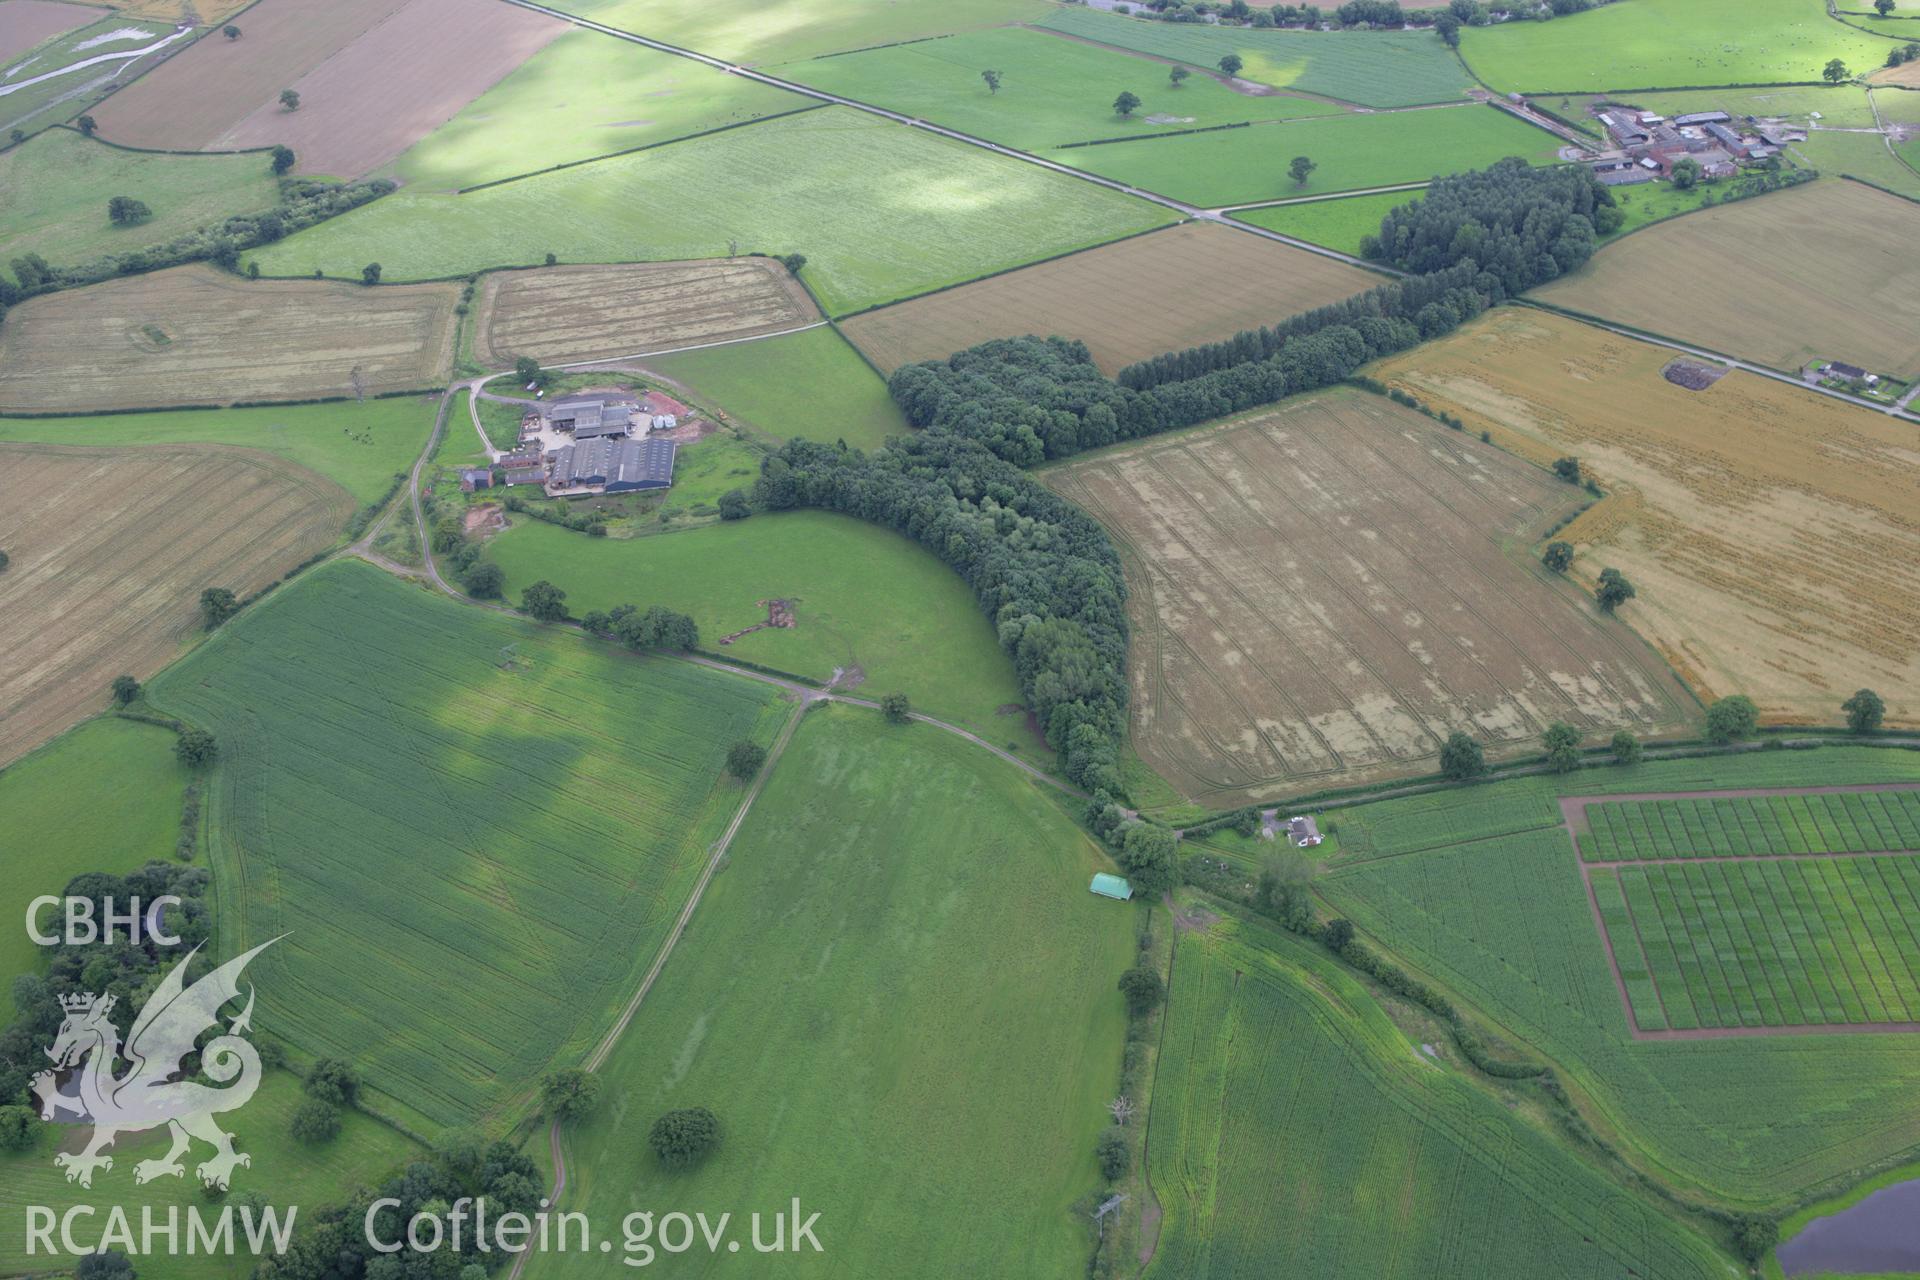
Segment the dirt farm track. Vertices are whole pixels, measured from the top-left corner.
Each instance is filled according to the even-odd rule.
[[[333,542],[354,506],[348,493],[316,474],[250,450],[199,445],[114,449],[0,443],[0,541],[12,562],[0,579],[0,650],[9,656],[0,678],[0,766],[106,706],[109,683],[123,672],[144,679],[173,659],[198,622],[198,598],[204,587],[226,586],[243,596],[264,586]]]

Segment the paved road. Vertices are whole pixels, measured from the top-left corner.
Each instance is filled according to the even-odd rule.
[[[721,59],[634,33],[528,0],[504,1],[590,30],[662,52],[692,60],[725,72],[819,101],[853,109],[1148,201],[1195,220],[1218,222],[1241,231],[1376,272],[1388,270],[1375,263],[1262,228],[1227,221],[1220,213],[1083,171],[1020,150],[855,99],[832,94]]]

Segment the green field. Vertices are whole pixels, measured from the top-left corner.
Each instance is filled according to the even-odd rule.
[[[1038,25],[1101,43],[1211,68],[1227,53],[1237,53],[1244,62],[1241,78],[1372,107],[1411,106],[1462,99],[1472,79],[1453,52],[1432,31],[1331,33],[1167,23],[1132,18],[1070,6],[1055,11]]]
[[[251,1164],[234,1173],[233,1192],[259,1191],[282,1216],[297,1205],[297,1225],[308,1230],[318,1210],[398,1171],[421,1150],[392,1128],[351,1110],[344,1113],[340,1135],[318,1147],[297,1143],[289,1134],[292,1113],[304,1098],[299,1079],[285,1070],[267,1071],[254,1098],[243,1108],[220,1116],[219,1123],[234,1135],[236,1149],[251,1156]],[[10,1275],[45,1275],[49,1264],[44,1249],[29,1257],[23,1228],[27,1206],[47,1206],[59,1214],[75,1203],[99,1206],[93,1216],[76,1219],[76,1233],[84,1240],[104,1229],[110,1207],[125,1211],[138,1236],[143,1207],[152,1206],[158,1224],[165,1225],[168,1209],[197,1207],[210,1221],[221,1208],[202,1194],[192,1167],[210,1151],[197,1143],[182,1179],[165,1178],[139,1187],[133,1180],[133,1164],[164,1153],[168,1141],[165,1129],[124,1136],[113,1145],[114,1168],[97,1176],[91,1191],[68,1184],[51,1159],[65,1137],[55,1125],[36,1125],[36,1143],[24,1153],[0,1155],[0,1270]],[[255,1259],[245,1252],[223,1259],[186,1255],[185,1226],[182,1222],[178,1256],[169,1256],[165,1237],[155,1236],[157,1253],[137,1259],[139,1280],[242,1280],[253,1273]],[[279,1029],[267,1021],[256,1028],[271,1034]],[[235,1221],[235,1236],[244,1238],[241,1225]]]
[[[42,442],[69,445],[129,445],[203,443],[251,447],[273,453],[330,478],[365,505],[388,493],[396,475],[407,471],[425,443],[437,412],[438,399],[408,396],[316,405],[176,411],[63,418],[0,418],[0,441]]]
[[[153,703],[215,733],[222,757],[211,791],[210,860],[222,887],[218,915],[224,950],[289,935],[256,962],[261,1019],[303,1054],[352,1058],[369,1084],[432,1128],[512,1118],[539,1072],[598,1038],[667,929],[741,793],[719,770],[734,740],[771,738],[784,711],[768,686],[664,659],[637,657],[569,633],[451,602],[355,562],[320,567],[240,616],[151,685]]]
[[[673,1261],[673,1275],[916,1276],[1078,1276],[1089,1245],[1072,1206],[1101,1186],[1091,1155],[1119,1078],[1125,1018],[1115,981],[1135,955],[1136,910],[1089,895],[1087,881],[1106,861],[1050,794],[971,744],[927,726],[891,727],[869,710],[828,706],[807,714],[693,918],[691,930],[601,1073],[606,1085],[599,1111],[568,1131],[569,1205],[608,1223],[635,1209],[733,1211],[742,1235],[748,1212],[784,1209],[794,1196],[818,1221],[821,1248],[772,1260],[695,1251]],[[699,1105],[714,1109],[724,1129],[721,1149],[692,1172],[665,1173],[644,1146],[645,1130],[664,1109]],[[604,1258],[536,1254],[528,1280],[608,1275]]]
[[[686,388],[753,432],[775,440],[805,438],[820,441],[842,440],[856,448],[871,449],[910,429],[879,376],[834,329],[824,327],[781,336],[649,359],[646,368]]]
[[[1537,164],[1554,161],[1558,139],[1495,108],[1471,106],[1395,113],[1339,115],[1168,138],[1077,149],[1063,154],[1075,167],[1207,208],[1292,196],[1322,194],[1416,181],[1488,165],[1505,156],[1520,155]],[[1319,165],[1304,184],[1295,184],[1287,172],[1292,157],[1305,154]]]
[[[1908,165],[1917,158],[1913,140],[1905,144],[1906,163],[1889,151],[1885,138],[1874,134],[1821,130],[1811,133],[1805,142],[1792,144],[1792,149],[1825,175],[1847,175],[1870,182],[1916,200],[1920,200],[1920,174]]]
[[[572,30],[560,36],[398,159],[392,167],[404,181],[435,191],[511,176],[658,142],[809,105],[808,99],[668,54],[585,30]]]
[[[103,98],[116,84],[124,84],[137,74],[124,59],[101,63],[30,85],[25,82],[104,54],[143,48],[157,42],[173,31],[172,23],[156,20],[133,20],[115,12],[97,22],[56,36],[0,69],[13,73],[0,80],[0,85],[24,85],[0,98],[0,128],[10,133],[15,127],[31,133],[72,118]],[[126,28],[146,33],[139,37],[81,47]],[[170,44],[168,52],[176,51],[191,39]],[[140,65],[140,72],[154,64],[155,54]]]
[[[651,0],[562,0],[555,8],[714,56],[760,65],[1028,20],[1049,10],[1043,0],[951,0],[943,5],[901,4],[874,5],[866,0],[781,0],[747,9],[658,5]]]
[[[1663,1180],[1738,1204],[1773,1205],[1920,1143],[1920,1119],[1909,1102],[1920,1077],[1920,1036],[1868,1035],[1637,1041],[1631,1038],[1557,803],[1557,795],[1902,781],[1920,779],[1920,760],[1903,751],[1832,748],[1585,770],[1569,779],[1527,779],[1460,792],[1364,805],[1325,815],[1340,835],[1340,854],[1319,886],[1331,910],[1352,918],[1373,940],[1498,1024],[1512,1041],[1550,1059],[1586,1100],[1600,1129]]]
[[[1779,86],[1760,88],[1721,88],[1702,90],[1633,93],[1623,96],[1623,104],[1669,116],[1718,109],[1738,117],[1784,118],[1804,128],[1813,112],[1821,115],[1820,125],[1830,128],[1876,128],[1876,122],[1866,89],[1853,83],[1837,86]]]
[[[1732,1274],[1731,1264],[1699,1238],[1603,1177],[1553,1139],[1465,1080],[1449,1043],[1443,1060],[1430,1059],[1350,975],[1304,943],[1261,926],[1228,920],[1179,938],[1148,1134],[1153,1185],[1166,1213],[1150,1276],[1389,1278],[1568,1276],[1716,1277]]]
[[[707,514],[725,492],[738,488],[751,490],[760,472],[763,450],[732,434],[721,432],[677,450],[672,487],[661,496],[665,509],[684,513],[690,509],[696,514]]]
[[[1363,236],[1378,234],[1381,222],[1388,212],[1421,196],[1418,190],[1346,197],[1242,210],[1232,216],[1237,220],[1350,254],[1359,255]]]
[[[1083,140],[1136,136],[1236,122],[1338,114],[1339,106],[1320,100],[1282,95],[1258,96],[1237,93],[1209,74],[1193,74],[1178,88],[1170,86],[1168,65],[1027,29],[1002,29],[817,60],[779,69],[784,77],[1032,152]],[[1110,105],[1121,90],[1134,91],[1144,104],[1128,119],[1115,115]],[[990,93],[980,74],[984,67],[999,70],[1004,78],[998,93]],[[1072,164],[1073,151],[1053,158]]]
[[[866,675],[859,692],[871,696],[902,690],[920,711],[965,722],[1036,761],[1048,758],[1017,716],[996,713],[1021,698],[1010,661],[965,584],[922,548],[882,528],[825,511],[770,514],[662,536],[625,540],[596,538],[525,519],[489,541],[487,556],[505,570],[509,596],[542,577],[568,590],[568,606],[576,616],[622,603],[660,604],[692,614],[700,627],[702,648],[825,682],[838,669],[859,667]],[[763,629],[721,647],[722,637],[766,620],[766,600],[792,600],[798,626]]]
[[[121,150],[64,129],[52,129],[0,155],[0,189],[8,192],[4,223],[0,223],[0,262],[35,252],[54,265],[77,265],[104,254],[144,249],[231,216],[273,208],[280,194],[265,157],[259,154],[191,156]],[[109,222],[108,199],[123,195],[140,199],[152,209],[153,219],[137,226],[118,227]]]
[[[46,894],[59,895],[74,876],[89,872],[124,874],[152,861],[173,858],[180,827],[186,772],[173,756],[174,735],[164,728],[111,718],[85,723],[0,772],[0,814],[4,814],[8,855],[0,860],[0,911],[13,925],[0,934],[0,1028],[12,1019],[11,978],[40,968],[41,952],[21,926],[30,899]]]
[[[1838,57],[1860,72],[1883,64],[1889,42],[1828,18],[1823,0],[1633,0],[1631,4],[1609,5],[1561,20],[1514,22],[1462,29],[1461,55],[1479,78],[1498,92],[1569,92],[1819,81],[1827,60]]]
[[[1819,793],[1785,796],[1693,798],[1589,804],[1584,808],[1591,835],[1581,840],[1582,855],[1594,862],[1705,856],[1781,856],[1790,854],[1920,851],[1920,791],[1892,790],[1866,793]]]
[[[805,279],[830,314],[872,305],[1165,224],[1172,215],[1144,202],[844,109],[824,109],[457,197],[404,190],[253,254],[268,274],[357,276],[365,262],[379,260],[388,280],[415,280],[540,261],[551,251],[567,263],[719,257],[736,238],[742,251],[806,254]]]

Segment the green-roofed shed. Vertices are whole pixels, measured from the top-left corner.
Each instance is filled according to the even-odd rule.
[[[1128,881],[1121,877],[1104,873],[1098,873],[1093,876],[1090,888],[1093,893],[1118,900],[1130,900],[1133,891]]]

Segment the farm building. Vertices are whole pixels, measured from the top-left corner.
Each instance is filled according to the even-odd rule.
[[[1704,131],[1712,138],[1730,151],[1738,151],[1743,146],[1740,135],[1734,130],[1722,124],[1711,123],[1704,126]]]
[[[1671,123],[1677,126],[1699,126],[1728,123],[1732,118],[1726,111],[1712,111],[1686,114],[1673,117]]]
[[[473,492],[477,490],[491,488],[493,484],[493,471],[488,468],[463,468],[460,472],[460,484],[463,492]]]
[[[592,397],[575,397],[545,405],[543,417],[547,428],[573,435],[576,441],[628,435],[637,405],[634,401]]]
[[[1121,877],[1105,873],[1098,873],[1093,876],[1090,886],[1090,891],[1097,895],[1123,901],[1131,899],[1133,891],[1129,882]]]
[[[549,492],[598,492],[613,493],[666,488],[671,485],[677,445],[665,440],[645,441],[604,437],[562,447],[553,454],[553,464],[548,486]]]
[[[1316,846],[1323,841],[1323,836],[1319,832],[1314,818],[1310,816],[1296,816],[1289,819],[1288,826],[1288,836],[1298,847],[1305,848]]]
[[[546,465],[538,448],[522,450],[502,456],[496,465],[504,471],[504,483],[509,486],[524,484],[544,484],[546,477]]]

